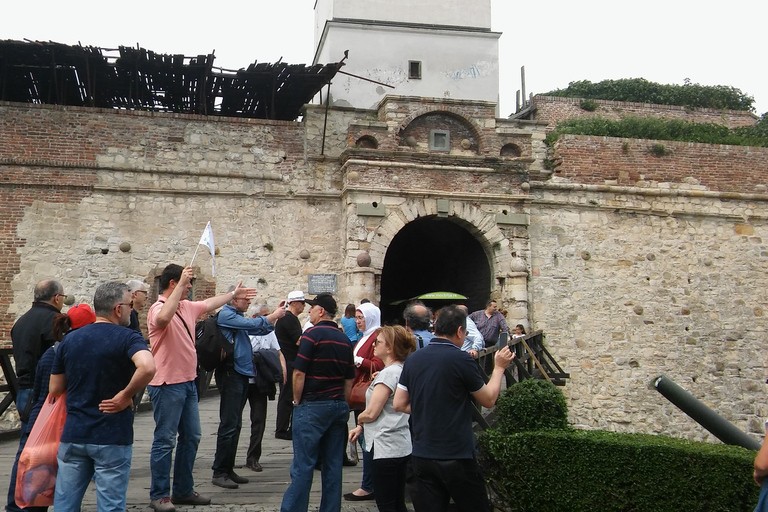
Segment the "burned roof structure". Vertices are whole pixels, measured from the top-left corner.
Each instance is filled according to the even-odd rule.
[[[0,42],[0,100],[18,102],[196,114],[280,120],[295,120],[300,116],[301,110],[338,72],[344,62],[313,66],[293,65],[279,62],[273,64],[253,62],[246,69],[228,70],[213,67],[214,54],[191,56],[158,54],[140,47],[120,47],[115,50],[89,46],[73,46],[52,42],[32,42],[5,40]]]

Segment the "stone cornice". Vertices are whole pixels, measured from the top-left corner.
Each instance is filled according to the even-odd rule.
[[[638,196],[667,197],[706,198],[728,200],[761,201],[768,201],[768,194],[725,192],[702,190],[696,190],[676,188],[638,187],[611,185],[583,184],[579,183],[558,183],[538,181],[530,181],[531,190],[537,189],[542,190],[553,190],[574,192],[578,191],[632,195]]]

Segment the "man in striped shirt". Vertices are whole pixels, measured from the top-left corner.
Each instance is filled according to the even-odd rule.
[[[499,340],[499,336],[501,332],[509,333],[509,328],[503,315],[498,311],[497,302],[492,299],[487,302],[485,309],[473,312],[469,317],[473,321],[485,340],[485,346],[488,347],[497,344]]]
[[[342,469],[344,451],[347,438],[347,425],[349,410],[346,400],[350,392],[355,373],[352,348],[347,337],[333,320],[337,310],[337,304],[331,294],[320,294],[313,300],[305,300],[310,306],[309,321],[314,325],[302,333],[298,354],[294,361],[293,386],[293,445],[294,455],[290,471],[291,482],[282,499],[281,512],[307,512],[313,472],[319,456],[322,461],[322,495],[319,512],[337,512],[341,506]]]

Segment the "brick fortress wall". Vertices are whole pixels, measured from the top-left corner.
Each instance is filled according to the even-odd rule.
[[[143,278],[150,285],[165,263],[187,263],[208,219],[215,222],[217,276],[210,276],[210,257],[201,251],[194,262],[208,290],[221,291],[240,278],[257,285],[260,300],[273,304],[291,289],[305,289],[308,273],[339,273],[340,301],[362,298],[342,275],[381,230],[379,218],[356,216],[354,204],[381,200],[389,210],[416,210],[412,205],[434,203],[436,197],[451,197],[452,211],[472,210],[490,226],[476,226],[467,214],[471,230],[499,233],[498,250],[513,251],[516,271],[529,273],[527,297],[530,327],[546,331],[548,347],[573,377],[566,388],[574,425],[702,438],[701,429],[646,387],[655,373],[665,373],[743,428],[759,433],[761,416],[768,415],[764,402],[766,361],[763,352],[768,285],[765,208],[765,152],[761,149],[663,143],[670,153],[660,158],[646,152],[654,142],[568,136],[557,146],[555,173],[545,170],[544,123],[494,119],[486,106],[398,97],[390,100],[377,111],[331,109],[322,156],[323,109],[309,106],[304,123],[294,123],[0,103],[0,192],[4,200],[0,318],[5,323],[0,338],[7,346],[10,323],[30,306],[32,286],[42,277],[58,276],[77,301],[90,301],[96,285],[108,279]],[[419,140],[412,150],[400,143],[411,120],[434,110],[471,119],[476,143],[455,158],[463,165],[447,171],[432,171],[433,163],[451,164],[453,155],[432,158],[423,143],[425,130],[414,132]],[[405,161],[398,169],[368,162],[353,184],[341,169],[343,156],[363,135],[375,138],[381,150],[363,149],[356,159]],[[495,228],[495,214],[507,211],[529,215],[530,226]],[[522,159],[498,159],[500,149],[511,142],[522,148]],[[485,166],[482,176],[460,167]],[[515,305],[515,297],[503,296],[502,306]],[[132,244],[128,253],[117,249],[123,241]],[[514,294],[525,303],[525,289]]]
[[[601,100],[591,100],[598,106],[594,112],[585,110],[580,107],[581,99],[576,98],[545,96],[534,96],[533,103],[535,110],[535,119],[547,123],[547,130],[552,130],[557,123],[567,119],[598,116],[612,120],[618,120],[625,116],[652,117],[683,120],[700,123],[711,123],[720,124],[733,128],[753,125],[758,117],[750,112],[704,108],[697,108],[693,109],[680,106]]]
[[[761,418],[768,413],[764,398],[768,363],[763,340],[768,327],[765,312],[768,305],[768,214],[768,148],[567,135],[561,137],[549,154],[555,169],[549,179],[531,182],[530,269],[529,289],[532,323],[546,332],[550,350],[573,376],[565,390],[569,400],[571,422],[580,427],[632,432],[659,433],[715,442],[715,438],[648,386],[657,375],[666,375],[737,426],[758,438],[764,434]],[[752,114],[698,110],[691,112],[676,107],[627,105],[601,102],[597,113],[580,110],[577,99],[539,98],[537,119],[552,121],[577,116],[599,114],[615,118],[626,113],[680,118],[738,126],[755,122]],[[662,157],[651,152],[659,144],[665,148]]]
[[[202,249],[193,264],[212,290],[221,291],[241,277],[260,287],[258,300],[275,304],[290,289],[301,288],[307,273],[319,272],[318,268],[339,261],[338,203],[326,201],[326,195],[339,196],[323,170],[309,167],[305,159],[306,133],[301,123],[76,108],[0,103],[0,213],[4,219],[0,250],[0,344],[10,345],[10,326],[30,306],[35,282],[46,277],[58,278],[77,302],[91,302],[94,287],[107,280],[144,279],[151,288],[155,277],[168,262],[188,264],[206,221],[213,220],[219,252],[217,276],[211,277],[210,256]],[[305,233],[303,226],[318,217],[327,220],[315,233]],[[311,252],[307,260],[298,257],[304,247]],[[127,253],[118,248],[126,241],[132,246]]]
[[[768,148],[741,146],[715,145],[685,142],[626,139],[593,136],[563,135],[554,145],[553,151],[554,175],[574,183],[595,184],[611,184],[645,188],[658,186],[691,188],[690,185],[700,185],[699,190],[740,193],[766,192],[768,161]],[[658,156],[653,153],[654,147],[663,147],[664,155]]]

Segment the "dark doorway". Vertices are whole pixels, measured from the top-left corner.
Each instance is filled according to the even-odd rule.
[[[381,280],[381,300],[382,322],[389,323],[400,321],[405,304],[394,305],[390,303],[430,292],[439,291],[455,292],[469,297],[466,303],[470,312],[483,308],[490,293],[491,276],[488,258],[479,241],[468,231],[451,219],[434,217],[417,219],[403,227],[389,245],[384,261]],[[445,304],[426,304],[434,308]]]

